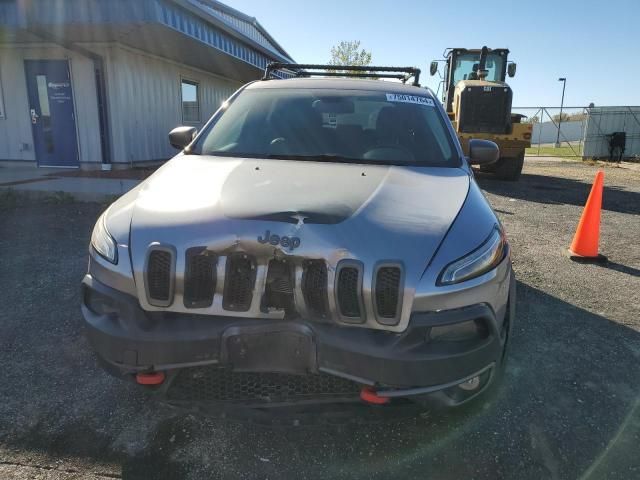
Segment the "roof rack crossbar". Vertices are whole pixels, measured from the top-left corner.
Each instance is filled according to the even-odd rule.
[[[414,79],[412,85],[419,86],[420,69],[413,67],[400,67],[366,66],[334,65],[310,64],[299,64],[272,62],[267,65],[262,80],[269,80],[273,71],[278,70],[288,70],[298,77],[313,76],[349,77],[372,78],[395,78],[407,82],[412,76]],[[392,74],[376,73],[377,72],[397,72]],[[322,70],[320,71],[308,71],[310,70]]]
[[[405,74],[399,74],[369,73],[371,72],[353,74],[337,72],[310,72],[301,70],[294,75],[297,77],[321,76],[330,77],[337,77],[352,76],[360,78],[392,78],[406,81],[411,77]]]

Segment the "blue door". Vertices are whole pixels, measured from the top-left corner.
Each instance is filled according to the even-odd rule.
[[[67,60],[25,60],[25,67],[30,113],[34,142],[34,149],[38,166],[79,167],[73,98],[69,67]]]

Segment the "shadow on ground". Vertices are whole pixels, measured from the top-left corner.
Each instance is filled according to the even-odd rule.
[[[640,412],[637,407],[640,381],[640,334],[605,318],[565,302],[535,288],[518,283],[518,315],[505,382],[496,395],[469,408],[447,414],[432,412],[423,416],[399,412],[372,420],[370,406],[351,413],[354,420],[324,425],[273,426],[173,409],[140,393],[136,386],[109,378],[97,368],[86,342],[81,336],[77,294],[39,308],[60,310],[69,321],[51,325],[57,315],[33,316],[32,296],[14,298],[21,304],[12,319],[3,318],[0,357],[6,374],[0,397],[0,444],[5,451],[27,455],[46,453],[59,458],[78,457],[92,463],[119,463],[124,479],[229,477],[258,478],[484,478],[542,479],[547,478],[630,478],[638,475],[637,441],[640,430]],[[74,283],[79,272],[73,270],[64,281]],[[0,274],[3,290],[11,278]]]
[[[540,175],[523,173],[518,182],[506,182],[495,179],[490,173],[475,172],[477,180],[482,189],[494,194],[538,203],[551,204],[566,204],[584,206],[591,188],[591,183],[564,177],[556,177],[548,175]],[[640,214],[640,193],[613,186],[607,186],[607,178],[605,174],[605,184],[603,194],[603,209],[621,213]]]

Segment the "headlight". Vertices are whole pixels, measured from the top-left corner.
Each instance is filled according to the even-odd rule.
[[[467,255],[453,262],[443,269],[437,283],[439,285],[448,285],[457,283],[477,277],[495,268],[503,259],[507,250],[507,246],[505,238],[500,229],[496,226],[489,236],[478,248]]]
[[[116,265],[118,260],[117,255],[117,250],[116,243],[112,236],[109,233],[105,224],[106,211],[97,221],[94,227],[91,238],[91,244],[98,254],[99,253],[103,258]]]

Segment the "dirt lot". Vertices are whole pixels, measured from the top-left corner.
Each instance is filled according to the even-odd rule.
[[[640,297],[640,170],[606,167],[601,250],[611,261],[604,266],[572,263],[565,254],[597,168],[572,161],[528,160],[520,183],[504,183],[482,176],[478,179],[505,225],[512,245],[518,284],[518,314],[511,359],[502,389],[494,400],[450,415],[396,411],[375,415],[364,405],[335,421],[316,415],[313,422],[256,422],[241,418],[182,411],[148,398],[134,386],[108,377],[97,365],[82,332],[78,288],[86,266],[86,250],[91,227],[102,208],[95,204],[14,204],[0,208],[0,287],[5,305],[0,310],[0,478],[82,479],[215,478],[301,478],[566,479],[640,478]]]

